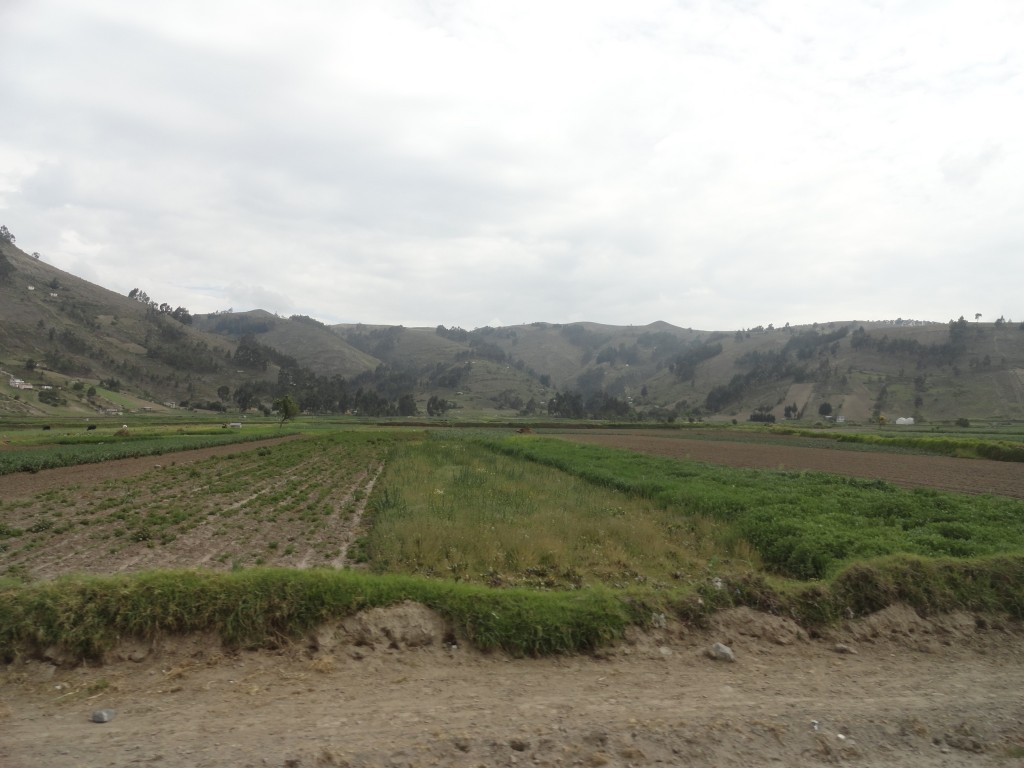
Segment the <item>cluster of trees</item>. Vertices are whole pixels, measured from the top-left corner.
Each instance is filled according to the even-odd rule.
[[[847,325],[828,333],[819,333],[813,330],[795,334],[787,342],[783,348],[783,352],[795,354],[798,360],[807,360],[820,353],[827,347],[833,355],[838,354],[839,342],[849,334],[850,330]]]
[[[443,398],[433,395],[427,400],[427,414],[430,416],[443,416],[453,406],[450,402]]]
[[[150,312],[157,313],[169,316],[183,324],[190,325],[193,323],[193,318],[190,312],[184,307],[180,306],[173,308],[165,302],[158,305],[155,300],[150,299],[147,293],[138,288],[133,288],[128,294],[128,298],[133,299],[145,305]]]
[[[684,381],[693,379],[695,375],[697,366],[703,362],[712,359],[721,353],[723,349],[722,343],[716,342],[706,342],[691,348],[676,356],[669,366],[669,370],[674,373],[679,380]]]
[[[297,364],[293,359],[271,349],[273,356],[286,363],[279,368],[277,382],[262,379],[247,381],[237,387],[233,394],[228,386],[222,385],[217,392],[221,401],[226,402],[230,398],[243,411],[254,408],[269,412],[268,402],[273,403],[286,397],[291,398],[301,412],[324,413],[353,413],[369,416],[410,416],[419,414],[413,391],[416,381],[406,373],[394,371],[383,364],[373,371],[348,379],[336,374],[325,377]]]
[[[969,326],[962,316],[958,322],[951,321],[949,342],[939,344],[923,344],[916,340],[903,338],[891,339],[886,334],[879,338],[868,334],[862,326],[852,332],[850,342],[853,350],[872,350],[881,354],[913,360],[921,368],[931,365],[949,365],[954,363],[966,346]]]
[[[152,343],[147,347],[146,356],[151,359],[159,361],[177,370],[187,370],[200,373],[212,373],[223,369],[221,356],[204,341],[192,341],[187,338],[179,338],[169,342],[159,343]]]
[[[38,392],[38,397],[39,401],[45,404],[53,406],[62,406],[67,405],[67,400],[60,394],[58,390],[53,389],[47,390],[43,389]]]
[[[470,332],[460,327],[454,326],[450,329],[441,324],[436,327],[435,332],[440,337],[461,343],[468,343],[470,336]]]
[[[710,413],[718,412],[730,404],[741,399],[748,390],[760,384],[788,379],[798,382],[806,380],[808,374],[806,368],[794,362],[785,350],[761,352],[755,350],[745,354],[738,359],[738,364],[750,366],[746,372],[735,374],[727,384],[717,385],[710,390],[705,401],[705,406]]]
[[[385,358],[394,350],[399,338],[405,330],[402,325],[375,329],[368,329],[362,324],[358,324],[353,328],[345,332],[344,337],[349,344],[366,353],[379,358]]]
[[[637,343],[629,346],[621,342],[617,347],[609,345],[600,350],[596,355],[595,362],[599,364],[604,363],[608,363],[614,365],[635,365],[640,359],[640,349]]]
[[[764,423],[774,423],[776,418],[771,409],[765,406],[760,406],[751,413],[748,421]]]
[[[14,266],[10,263],[5,254],[0,253],[0,282],[4,282],[8,281],[15,270]],[[14,244],[16,240],[15,236],[10,232],[6,225],[0,225],[0,242],[10,245]]]
[[[596,392],[585,398],[581,392],[557,392],[548,402],[548,415],[556,417],[579,419],[587,418],[594,419],[619,419],[636,417],[629,402],[614,397],[604,392]]]
[[[324,329],[328,329],[328,326],[324,323],[309,316],[296,314],[289,317],[290,320],[315,327],[318,327]]]
[[[658,331],[656,332],[645,332],[638,337],[636,343],[639,348],[651,350],[651,358],[656,361],[664,360],[676,355],[682,354],[688,346],[688,342],[676,335],[667,331]]]

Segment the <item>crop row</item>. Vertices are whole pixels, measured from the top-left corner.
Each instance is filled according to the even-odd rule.
[[[261,440],[279,433],[268,433],[264,431],[256,434],[229,432],[195,435],[177,435],[121,438],[116,436],[110,436],[41,447],[9,450],[0,454],[0,475],[23,471],[34,472],[46,469],[101,462],[118,459],[144,457],[180,451]]]
[[[907,448],[926,453],[965,458],[983,458],[996,461],[1015,462],[1024,462],[1024,443],[1018,441],[964,437],[934,436],[906,436],[882,435],[848,432],[840,433],[803,430],[784,428],[776,428],[771,431],[776,434],[798,435],[805,438],[826,439],[850,445],[861,445],[888,449],[897,448]]]
[[[109,481],[87,488],[54,489],[32,497],[0,503],[0,551],[8,564],[27,576],[62,573],[71,570],[108,571],[130,561],[133,568],[202,565],[226,567],[248,564],[312,564],[338,557],[340,532],[359,500],[361,485],[383,458],[388,441],[368,439],[356,433],[314,436],[216,457],[188,465],[166,466],[136,477]]]
[[[968,557],[1024,552],[1024,501],[993,496],[967,496],[924,489],[902,490],[880,481],[868,481],[818,473],[778,472],[717,467],[538,437],[480,441],[491,450],[551,466],[570,474],[674,510],[680,521],[696,515],[729,525],[734,535],[752,544],[767,569],[798,579],[821,578],[852,561],[899,553],[938,556]]]

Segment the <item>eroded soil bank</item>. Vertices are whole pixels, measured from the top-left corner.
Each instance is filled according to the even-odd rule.
[[[1024,764],[1024,633],[1018,625],[962,614],[926,620],[901,605],[838,628],[827,638],[810,639],[789,621],[740,608],[720,615],[709,628],[694,630],[672,623],[652,634],[637,634],[599,656],[517,660],[479,653],[453,640],[443,620],[417,605],[405,605],[385,610],[377,609],[320,630],[304,642],[276,652],[225,653],[213,637],[167,638],[154,646],[127,643],[100,666],[63,667],[39,660],[9,665],[0,676],[0,764],[8,768],[67,766],[363,766],[660,765],[723,766],[844,764],[862,766],[1014,766]],[[736,663],[714,662],[703,653],[712,642],[728,643],[736,653]],[[109,723],[91,723],[90,715],[101,708],[117,712]]]

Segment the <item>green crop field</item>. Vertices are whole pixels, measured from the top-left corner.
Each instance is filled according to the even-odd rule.
[[[960,609],[994,611],[1024,618],[1024,501],[1015,498],[900,489],[886,483],[810,472],[733,469],[494,429],[398,429],[306,424],[294,439],[269,446],[241,445],[235,452],[190,463],[165,462],[143,474],[72,487],[59,484],[0,500],[0,656],[29,652],[43,644],[62,643],[82,655],[96,654],[118,634],[215,629],[229,642],[263,645],[296,635],[323,618],[404,599],[416,599],[446,614],[477,644],[524,653],[572,652],[615,638],[627,623],[643,624],[665,610],[693,622],[722,606],[742,604],[791,616],[810,625],[904,601],[923,611]],[[214,442],[240,436],[207,425],[185,435],[180,425],[125,436],[119,446],[178,451],[191,440]],[[45,445],[38,429],[11,436],[11,456],[107,449],[112,435],[75,434],[68,445]]]

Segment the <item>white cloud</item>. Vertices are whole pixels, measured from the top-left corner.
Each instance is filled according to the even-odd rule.
[[[713,328],[895,316],[944,320],[978,306],[992,316],[1017,312],[1024,169],[1023,7],[1011,0],[810,4],[779,0],[708,4],[581,2],[300,2],[287,6],[214,0],[153,5],[114,0],[41,0],[4,11],[0,77],[7,118],[0,150],[0,216],[25,246],[116,291],[141,286],[153,297],[200,311],[256,307],[338,321],[464,326],[540,320],[644,323],[661,318],[685,327]],[[978,265],[998,265],[999,285],[978,278]]]

